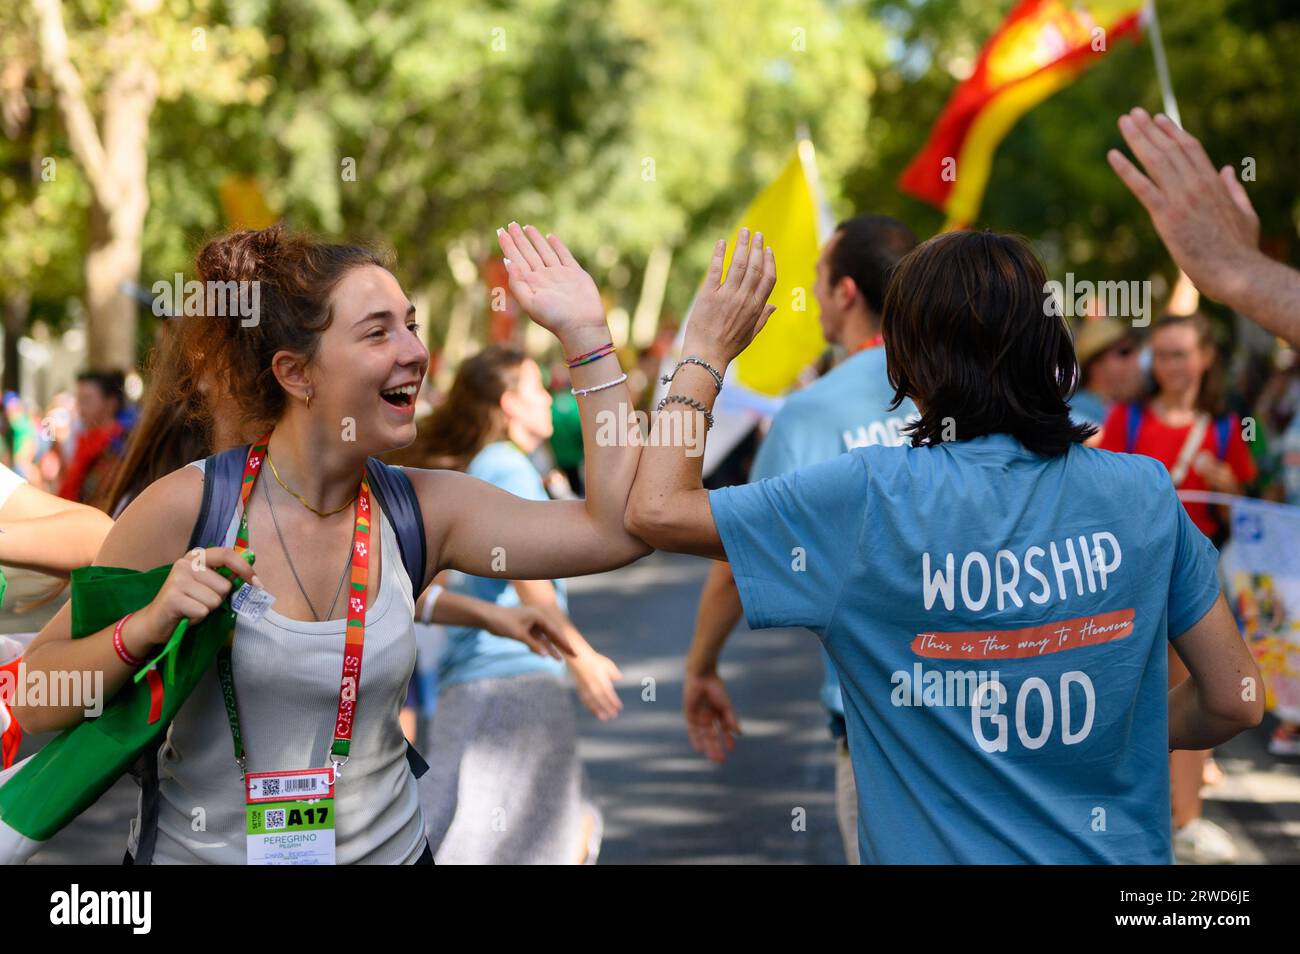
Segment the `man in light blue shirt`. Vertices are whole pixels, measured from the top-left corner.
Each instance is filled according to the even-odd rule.
[[[891,410],[893,396],[880,337],[880,314],[890,268],[917,243],[914,235],[904,224],[885,216],[860,216],[840,223],[819,257],[814,293],[825,338],[849,351],[850,356],[824,376],[787,398],[758,451],[750,476],[751,481],[777,476],[832,458],[854,448],[876,445],[896,446],[904,442],[903,428],[917,415],[910,400]],[[729,563],[714,563],[701,597],[693,644],[686,663],[684,710],[689,734],[696,749],[720,761],[740,726],[716,667],[723,645],[742,615],[741,602]],[[837,749],[836,788],[837,814],[847,861],[857,863],[857,799],[848,751],[841,691],[832,660],[822,651],[824,675],[820,696]]]
[[[1050,862],[1165,864],[1170,862],[1164,645],[1206,614],[1219,595],[1214,548],[1190,521],[1157,461],[1078,447],[1048,465],[1006,433],[929,448],[866,448],[778,479],[711,493],[712,511],[753,627],[804,625],[816,631],[845,677],[845,708],[861,803],[872,818],[859,820],[864,859],[872,862],[969,863]],[[987,784],[990,761],[997,761],[1014,784],[996,799]],[[1137,511],[1115,488],[1150,487]],[[807,555],[806,571],[792,573],[790,553],[798,545]],[[1028,770],[1051,764],[1055,780],[1045,785]],[[929,503],[946,492],[948,505],[937,509]]]

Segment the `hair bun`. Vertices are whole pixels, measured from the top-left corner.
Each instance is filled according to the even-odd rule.
[[[243,230],[224,234],[208,241],[196,256],[195,266],[199,281],[253,281],[264,277],[268,264],[275,260],[282,245],[284,230],[283,225],[277,224],[261,230]]]

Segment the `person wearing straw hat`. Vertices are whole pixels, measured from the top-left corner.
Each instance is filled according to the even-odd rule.
[[[1072,419],[1078,423],[1102,425],[1112,405],[1133,400],[1138,397],[1142,389],[1143,377],[1138,358],[1139,348],[1136,334],[1132,329],[1114,318],[1102,317],[1085,317],[1080,321],[1075,338],[1080,387],[1069,403]]]

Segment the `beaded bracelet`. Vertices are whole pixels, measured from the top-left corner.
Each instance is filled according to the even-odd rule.
[[[706,421],[706,432],[711,429],[714,423],[713,415],[702,402],[684,395],[670,394],[662,399],[656,407],[656,411],[662,411],[665,405],[671,402],[684,404],[702,413]]]
[[[135,613],[128,613],[115,624],[113,636],[114,649],[121,660],[129,666],[136,667],[143,665],[144,660],[137,658],[127,651],[122,636],[122,631],[126,622]]]
[[[720,392],[723,386],[723,377],[719,372],[706,362],[699,358],[692,356],[688,356],[679,361],[671,374],[662,376],[661,381],[665,384],[670,384],[677,372],[684,364],[695,364],[705,369],[714,378],[717,392]]]
[[[566,359],[567,366],[571,369],[597,360],[611,353],[616,349],[611,341],[590,351],[570,360]]]
[[[609,388],[614,387],[623,383],[628,379],[628,375],[624,373],[617,378],[602,384],[580,389],[571,388],[571,393],[576,396],[582,396]]]

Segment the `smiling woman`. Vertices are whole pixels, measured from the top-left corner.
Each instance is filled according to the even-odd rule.
[[[180,318],[180,366],[163,386],[177,402],[214,390],[227,398],[226,433],[266,436],[233,452],[244,478],[221,545],[188,554],[197,518],[206,514],[227,459],[219,455],[172,472],[145,489],[124,512],[99,553],[99,563],[144,570],[174,559],[170,575],[152,603],[96,634],[72,641],[66,608],[42,632],[28,652],[28,669],[100,671],[109,699],[185,618],[195,623],[223,604],[232,584],[215,571],[223,567],[263,591],[260,611],[239,614],[232,649],[183,704],[158,756],[158,798],[142,805],[129,842],[136,862],[169,863],[304,862],[429,863],[422,813],[397,714],[414,664],[413,597],[444,567],[505,579],[548,579],[612,569],[649,551],[623,527],[623,514],[640,453],[637,447],[600,446],[594,439],[596,416],[630,401],[614,355],[608,353],[573,370],[585,432],[587,500],[527,501],[462,473],[379,469],[373,458],[411,443],[415,436],[413,397],[429,366],[410,302],[380,255],[361,247],[323,243],[276,227],[215,238],[199,252],[196,265],[200,280],[258,282],[262,315],[254,326],[220,314]],[[559,239],[513,224],[499,234],[515,296],[534,319],[554,333],[570,356],[604,350],[611,340],[596,287]],[[288,818],[262,806],[269,792],[326,783],[335,810],[309,848],[288,850],[270,821]],[[25,706],[14,713],[29,731],[60,730],[84,717],[73,707]],[[403,558],[411,530],[423,535],[424,566]],[[410,505],[388,511],[395,487]],[[238,554],[255,549],[257,576]],[[190,824],[201,807],[206,821],[200,832]],[[258,480],[264,462],[274,479]]]

